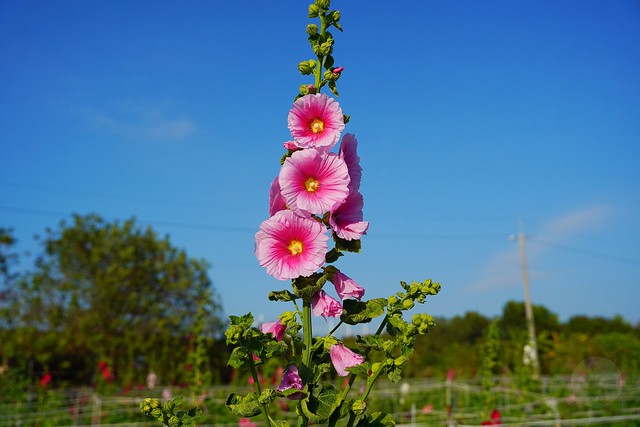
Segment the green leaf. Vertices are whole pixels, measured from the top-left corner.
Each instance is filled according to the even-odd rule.
[[[239,347],[235,347],[232,352],[227,363],[227,365],[237,369],[243,367],[246,362],[248,353],[247,355],[246,349]]]
[[[365,302],[348,299],[343,302],[343,308],[344,312],[341,316],[341,320],[345,323],[352,325],[369,322],[374,318],[378,317],[384,314],[387,301],[385,298],[377,298]]]
[[[281,420],[271,420],[272,425],[275,427],[289,427],[289,423],[287,421]]]
[[[311,298],[315,293],[321,289],[327,280],[326,274],[321,273],[315,273],[310,276],[306,277],[300,277],[293,279],[292,284],[295,294],[301,297],[306,297]]]
[[[339,91],[338,93],[337,87],[335,81],[332,80],[328,82],[328,86],[332,93],[337,97],[339,96]],[[359,240],[351,241],[353,242],[358,242],[358,249],[354,251],[354,250],[345,249],[353,252],[359,252],[360,250]],[[337,242],[336,245],[337,247]]]
[[[226,402],[226,406],[236,415],[239,417],[252,417],[260,414],[262,411],[261,407],[258,401],[258,397],[256,392],[252,392],[245,396],[234,393],[230,394]]]
[[[271,291],[268,295],[268,299],[271,301],[276,301],[287,302],[295,300],[297,296],[291,292],[287,290],[281,290],[279,291]]]
[[[382,351],[384,348],[384,343],[385,341],[383,337],[379,335],[369,335],[365,336],[359,336],[355,344],[360,348],[365,349],[370,349],[376,351]]]
[[[360,240],[354,240],[348,241],[340,238],[334,233],[333,237],[335,242],[335,249],[342,252],[350,252],[359,253],[361,249],[361,244]],[[329,84],[331,87],[331,82]]]
[[[395,421],[392,415],[381,412],[376,412],[369,415],[367,415],[359,421],[356,427],[388,427],[395,426]]]
[[[336,248],[332,248],[326,255],[325,259],[326,263],[333,263],[337,261],[343,254],[335,249]]]
[[[334,59],[332,55],[327,55],[324,59],[323,64],[324,68],[328,70],[334,65]]]
[[[329,418],[339,403],[338,400],[338,390],[333,385],[329,384],[330,385],[323,385],[319,388],[315,389],[313,393],[307,398],[302,400],[301,403],[302,410],[305,416],[313,423],[325,423]]]

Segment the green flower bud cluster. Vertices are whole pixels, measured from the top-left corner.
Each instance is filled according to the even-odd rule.
[[[186,411],[176,409],[182,402],[182,397],[178,397],[163,403],[157,399],[147,398],[140,402],[141,411],[144,415],[152,417],[169,427],[194,426],[196,421],[202,414],[202,410],[196,406]]]
[[[309,18],[318,18],[320,21],[320,25],[313,23],[307,25],[306,32],[312,49],[318,60],[309,60],[303,61],[298,64],[298,69],[302,75],[314,75],[314,81],[313,86],[314,92],[310,91],[308,85],[301,85],[297,98],[311,93],[318,93],[326,84],[334,95],[338,96],[336,81],[339,79],[342,68],[339,67],[339,71],[335,71],[333,53],[334,39],[332,34],[328,30],[331,26],[343,31],[340,24],[341,12],[336,10],[330,10],[330,0],[316,0],[308,6]]]

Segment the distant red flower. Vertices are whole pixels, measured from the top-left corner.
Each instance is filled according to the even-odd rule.
[[[487,421],[482,422],[481,425],[501,425],[501,419],[500,412],[496,409],[495,408],[492,412],[490,417],[491,419]]]
[[[102,371],[103,371],[108,368],[108,362],[104,361],[105,360],[100,360],[98,363],[98,368]]]
[[[52,379],[52,374],[49,372],[47,372],[40,378],[39,383],[41,387],[45,387],[50,383]]]

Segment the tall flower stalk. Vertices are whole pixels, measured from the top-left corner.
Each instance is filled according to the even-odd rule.
[[[398,382],[417,336],[426,333],[435,322],[427,314],[414,314],[409,322],[403,318],[404,313],[440,290],[440,285],[429,280],[423,282],[401,283],[402,290],[387,298],[362,299],[366,289],[333,265],[346,253],[360,253],[362,239],[370,225],[363,216],[364,199],[359,190],[363,172],[357,152],[358,142],[354,134],[342,134],[349,119],[333,96],[338,97],[337,83],[345,68],[334,66],[333,50],[335,42],[330,28],[342,31],[339,11],[330,9],[330,0],[315,0],[309,7],[309,18],[320,20],[307,26],[306,31],[315,58],[298,63],[300,74],[312,77],[312,82],[301,84],[286,121],[292,139],[284,143],[286,151],[281,160],[280,172],[269,188],[269,217],[260,226],[255,238],[255,255],[268,274],[280,280],[291,280],[291,288],[269,292],[269,300],[293,304],[294,310],[283,312],[276,322],[269,322],[259,329],[254,327],[251,313],[238,317],[232,315],[226,341],[234,347],[229,362],[232,367],[249,370],[257,385],[257,370],[268,357],[278,357],[287,364],[280,386],[275,389],[256,387],[256,391],[243,395],[231,393],[226,405],[241,418],[263,415],[266,425],[286,426],[286,421],[272,419],[268,407],[277,399],[297,399],[298,427],[306,427],[309,423],[334,425],[345,417],[348,426],[393,425],[395,421],[387,414],[367,411],[366,402],[378,378],[385,374],[391,382]],[[354,348],[348,348],[336,335],[340,326],[368,323],[379,317],[383,318],[374,336],[358,336]],[[313,320],[316,316],[339,317],[340,323],[325,336],[313,336]],[[337,376],[349,376],[344,386],[340,391],[331,380]],[[352,386],[359,379],[363,382],[362,393],[354,393]],[[373,353],[380,362],[371,363]]]
[[[358,253],[369,226],[363,215],[364,199],[359,189],[363,170],[357,153],[358,142],[354,134],[342,134],[349,120],[334,97],[338,96],[337,83],[344,71],[343,67],[334,65],[333,51],[335,42],[330,29],[342,30],[339,11],[330,9],[330,0],[315,0],[309,7],[309,18],[320,21],[307,25],[306,32],[315,58],[301,61],[297,70],[313,80],[300,85],[287,118],[287,125],[292,139],[285,142],[278,175],[271,183],[264,183],[269,195],[268,218],[261,223],[255,237],[255,255],[268,274],[279,280],[291,280],[291,287],[268,293],[268,300],[292,304],[293,309],[281,313],[277,320],[256,326],[251,312],[241,316],[230,316],[230,325],[225,334],[227,342],[233,348],[228,363],[231,367],[248,372],[253,379],[255,391],[245,394],[231,393],[225,405],[241,419],[262,416],[265,426],[284,427],[289,423],[274,418],[273,403],[280,399],[297,400],[297,427],[305,427],[312,423],[333,426],[344,418],[348,427],[385,426],[395,424],[395,420],[386,413],[368,411],[366,403],[378,379],[383,376],[396,384],[413,350],[416,337],[426,333],[434,324],[433,317],[423,313],[413,314],[410,320],[405,319],[405,313],[440,291],[440,284],[431,281],[400,283],[402,289],[387,298],[363,299],[366,288],[334,265],[347,253]],[[382,318],[374,335],[358,336],[352,349],[340,341],[338,332],[341,326],[368,323]],[[259,380],[259,371],[264,362],[275,356],[282,364],[283,376],[278,387],[261,387]],[[313,317],[335,317],[341,320],[326,336],[313,336]],[[166,413],[157,408],[157,402],[146,403],[146,411],[160,419]],[[348,377],[341,389],[336,386],[335,377]],[[362,382],[361,392],[352,386],[358,381]]]

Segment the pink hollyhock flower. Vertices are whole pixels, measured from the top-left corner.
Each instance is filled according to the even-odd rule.
[[[292,389],[303,390],[304,386],[301,378],[299,375],[297,367],[294,365],[290,365],[284,372],[282,380],[280,384],[277,388],[277,391],[282,392],[286,390]],[[302,393],[294,393],[286,397],[293,400],[297,400],[302,397]]]
[[[267,268],[267,273],[280,280],[292,279],[301,276],[309,276],[315,272],[324,264],[328,238],[325,227],[320,223],[314,220],[295,215],[291,210],[282,210],[263,222],[255,236],[255,254],[261,266]]]
[[[313,149],[309,149],[295,152],[285,160],[279,175],[279,183],[282,195],[290,209],[296,212],[301,211],[321,215],[339,205],[345,201],[349,193],[348,187],[350,180],[346,163],[336,154],[323,152]]]
[[[274,322],[267,322],[262,324],[260,328],[263,334],[271,333],[277,341],[281,341],[283,337],[286,330],[286,325],[282,324],[281,320],[278,320]]]
[[[276,212],[287,209],[286,201],[282,195],[279,183],[278,177],[276,177],[272,183],[270,188],[269,201],[269,212],[272,217]]]
[[[355,281],[344,274],[337,269],[331,276],[329,280],[334,284],[336,291],[342,300],[353,298],[359,300],[361,299],[365,292],[364,288],[358,285]]]
[[[324,93],[306,95],[299,98],[294,102],[293,106],[288,115],[288,126],[297,146],[301,148],[325,147],[328,149],[334,146],[337,142],[344,127],[344,117],[338,102]]]
[[[357,147],[358,143],[357,140],[353,134],[345,134],[341,142],[339,150],[339,156],[344,160],[347,165],[350,178],[350,182],[349,187],[351,191],[358,190],[360,186],[362,173],[362,168],[360,165],[360,159],[357,153]]]
[[[349,374],[345,369],[351,367],[364,363],[364,357],[356,353],[355,353],[340,343],[330,346],[329,354],[334,367],[339,376],[346,376]]]
[[[363,221],[363,197],[357,190],[352,190],[343,204],[339,205],[336,209],[332,211],[329,219],[329,223],[332,229],[339,238],[346,240],[359,240],[367,231],[369,224],[367,221]]]
[[[321,290],[313,294],[311,303],[312,305],[312,311],[314,315],[325,317],[323,318],[331,317],[338,318],[342,313],[342,306],[339,301],[338,301],[324,292],[325,291]]]

